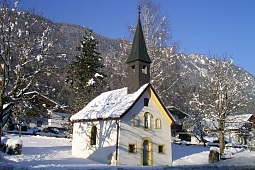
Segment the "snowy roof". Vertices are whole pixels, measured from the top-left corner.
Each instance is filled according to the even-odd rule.
[[[241,128],[244,124],[249,122],[252,123],[252,120],[249,119],[253,117],[253,114],[241,114],[243,115],[238,115],[228,116],[226,120],[226,129],[237,129]]]
[[[39,95],[46,99],[47,100],[53,103],[58,106],[62,106],[61,105],[54,101],[43,95],[36,91],[30,91],[32,92],[27,92],[23,94],[30,96],[28,95]]]
[[[71,121],[84,120],[99,119],[116,118],[120,118],[122,114],[124,114],[140,96],[147,88],[150,84],[144,84],[139,90],[134,93],[131,94],[127,94],[127,87],[102,93],[94,99],[80,111],[71,117]]]
[[[226,120],[226,122],[233,122],[238,123],[236,122],[240,123],[238,122],[243,123],[244,123],[248,121],[253,115],[254,114],[241,114],[243,115],[238,115],[228,116]]]

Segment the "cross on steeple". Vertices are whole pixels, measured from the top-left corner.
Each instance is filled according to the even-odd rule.
[[[138,15],[140,19],[141,10],[141,7],[142,6],[138,5]]]

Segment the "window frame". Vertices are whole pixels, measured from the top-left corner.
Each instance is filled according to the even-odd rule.
[[[161,129],[162,127],[162,123],[160,118],[156,118],[154,124],[154,128],[157,129]],[[158,124],[158,120],[159,122],[159,127]]]
[[[128,143],[128,153],[131,154],[137,154],[137,144],[135,143]],[[132,153],[130,147],[131,149],[131,147],[132,145],[132,151],[133,151]]]
[[[95,146],[97,143],[97,132],[98,130],[96,125],[92,125],[90,131],[90,141],[89,142],[90,146]]]
[[[152,119],[153,117],[151,113],[147,112],[145,112],[143,116],[143,126],[145,130],[150,130],[152,127]]]
[[[159,144],[158,147],[158,154],[165,154],[165,145],[163,144]]]

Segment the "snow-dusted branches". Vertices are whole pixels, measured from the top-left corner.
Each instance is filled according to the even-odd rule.
[[[51,55],[50,57],[49,53],[53,46],[53,42],[51,34],[51,26],[46,22],[42,20],[38,20],[38,16],[32,13],[20,11],[18,8],[18,3],[11,4],[6,1],[2,1],[1,4],[2,8],[0,10],[0,80],[0,121],[4,126],[3,117],[4,117],[2,109],[3,105],[16,100],[20,98],[32,85],[34,80],[38,74],[48,71],[52,68],[49,63]]]
[[[238,108],[245,105],[246,103],[246,95],[245,97],[243,91],[246,87],[247,81],[243,80],[241,73],[237,70],[233,69],[233,61],[232,59],[228,61],[227,59],[220,60],[215,58],[216,59],[213,59],[209,67],[209,71],[210,77],[208,77],[208,81],[209,85],[208,88],[210,92],[210,95],[207,102],[211,103],[207,105],[207,109],[211,111],[211,116],[216,119],[225,119],[225,117],[232,114],[236,112]]]

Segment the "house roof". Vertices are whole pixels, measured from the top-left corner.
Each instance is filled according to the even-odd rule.
[[[139,90],[134,93],[130,94],[127,93],[127,87],[123,88],[106,92],[103,93],[94,99],[87,105],[81,110],[70,118],[72,122],[73,121],[79,121],[105,119],[119,119],[123,116],[134,106],[136,102],[146,90],[147,90],[150,86],[153,91],[156,94],[154,89],[151,84],[144,84]],[[170,119],[174,121],[174,119],[172,116],[164,106],[161,100],[159,100],[160,104],[161,104]],[[158,96],[156,97],[159,99]]]
[[[170,114],[178,116],[179,119],[182,119],[186,117],[189,117],[189,115],[183,111],[180,110],[173,106],[170,106],[166,108],[172,113]]]
[[[254,114],[241,114],[243,115],[238,115],[228,116],[226,119],[226,129],[238,129],[244,125],[244,124],[249,122],[252,123],[252,119],[255,119],[253,115]]]
[[[41,99],[42,97],[44,101],[46,101],[52,105],[56,106],[54,105],[56,105],[60,106],[61,105],[56,102],[52,100],[47,97],[36,91],[30,91],[32,92],[27,92],[23,94],[26,96],[32,97],[35,96],[41,96]]]
[[[243,114],[241,115],[233,115],[229,116],[226,118],[226,122],[232,122],[239,123],[237,122],[243,123],[249,121],[249,119],[254,115],[252,114]]]
[[[65,106],[63,106],[56,102],[52,100],[47,97],[36,91],[30,91],[32,92],[28,92],[24,93],[25,97],[32,99],[34,98],[39,105],[40,103],[46,112],[46,106],[43,105],[47,105],[47,107],[48,107],[52,110],[56,111],[57,112],[65,112]]]
[[[135,34],[133,41],[131,52],[128,58],[127,57],[126,63],[129,63],[138,60],[148,63],[150,63],[152,62],[147,52],[146,44],[145,42],[140,19],[140,14],[138,20],[138,21]]]

